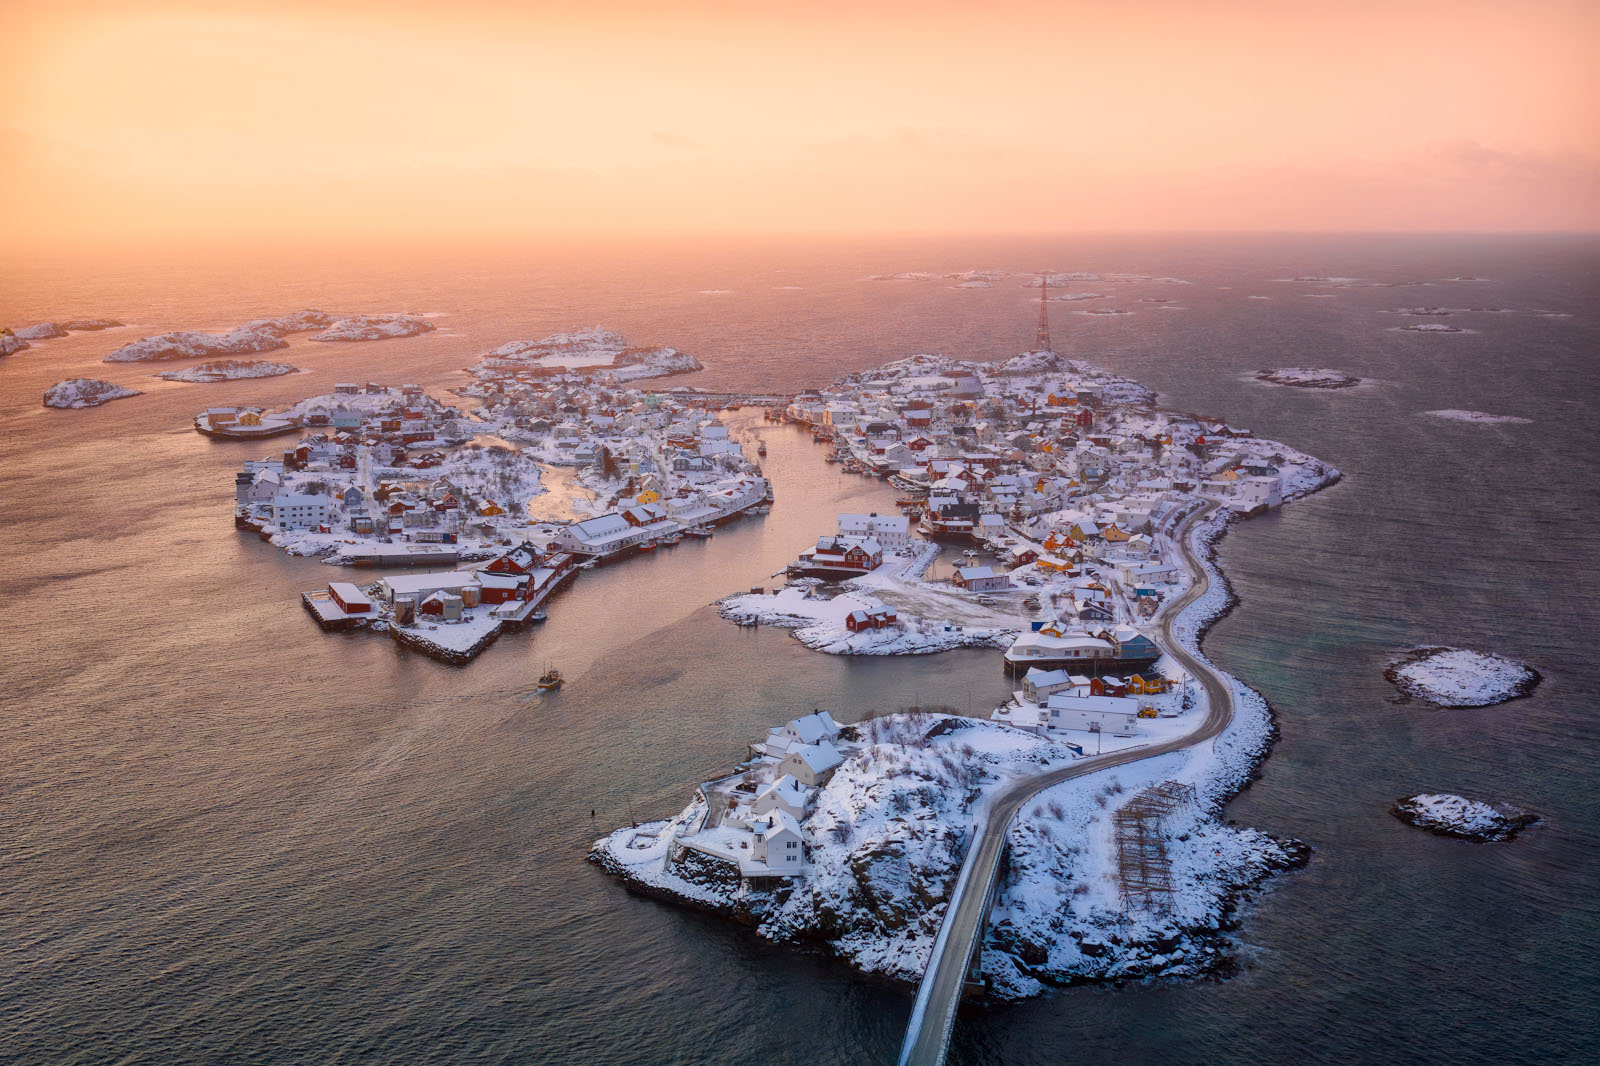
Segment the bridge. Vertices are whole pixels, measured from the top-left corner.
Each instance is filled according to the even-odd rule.
[[[680,387],[675,389],[658,391],[656,395],[669,398],[706,400],[717,403],[738,403],[753,406],[787,406],[794,401],[794,395],[781,393],[713,392]]]
[[[1233,719],[1232,688],[1217,671],[1186,650],[1173,636],[1173,625],[1181,612],[1210,589],[1210,578],[1185,538],[1194,519],[1212,514],[1218,505],[1213,503],[1185,518],[1173,533],[1195,578],[1189,589],[1164,612],[1158,643],[1190,673],[1200,679],[1209,699],[1206,718],[1190,733],[1151,746],[1125,749],[1012,782],[992,796],[982,811],[916,996],[898,1062],[902,1066],[940,1066],[945,1060],[961,993],[979,957],[983,933],[997,888],[1007,829],[1019,809],[1041,790],[1089,774],[1191,747],[1219,736]]]

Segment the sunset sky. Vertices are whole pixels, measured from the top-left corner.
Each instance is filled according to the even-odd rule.
[[[1206,229],[1323,230],[1594,230],[1600,227],[1600,4],[1593,0],[1321,2],[795,3],[187,2],[0,0],[7,59],[0,72],[7,157],[0,190],[12,242],[169,238],[681,232],[940,232]]]

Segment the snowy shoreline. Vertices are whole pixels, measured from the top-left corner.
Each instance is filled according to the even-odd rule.
[[[1232,930],[1251,891],[1274,873],[1307,863],[1311,849],[1303,843],[1221,823],[1220,810],[1257,778],[1277,733],[1271,709],[1257,692],[1225,674],[1234,691],[1235,718],[1208,750],[1189,749],[1085,776],[1041,791],[1007,829],[1013,874],[997,896],[982,953],[982,970],[993,995],[1003,999],[1022,998],[1074,983],[1157,977],[1191,977],[1227,971],[1236,964]],[[675,869],[665,856],[676,833],[705,816],[701,797],[675,817],[619,830],[595,842],[589,859],[639,893],[708,911],[751,925],[766,940],[811,944],[870,973],[911,984],[922,977],[981,797],[975,795],[964,810],[938,810],[863,850],[834,857],[824,844],[823,872],[799,887],[756,888],[690,852]],[[1177,901],[1171,911],[1141,909],[1107,897],[1106,868],[1114,847],[1108,796],[1146,792],[1164,781],[1176,784],[1194,797],[1168,832]],[[1174,628],[1176,639],[1198,657],[1205,633],[1239,603],[1216,561],[1217,546],[1239,514],[1223,513],[1190,530],[1197,556],[1211,581],[1207,592],[1186,608]],[[836,777],[823,791],[812,819],[834,817],[829,832],[855,832],[855,819],[868,822],[896,781],[862,771],[857,782]],[[944,730],[984,736],[996,724],[951,716]],[[1002,739],[1024,747],[1040,743],[1033,735],[1006,728]],[[1298,497],[1337,482],[1332,474]],[[1064,746],[1043,741],[1066,758]]]

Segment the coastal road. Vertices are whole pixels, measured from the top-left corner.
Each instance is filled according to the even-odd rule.
[[[1203,721],[1191,732],[1148,747],[1124,749],[1009,783],[990,798],[959,874],[927,968],[920,984],[898,1062],[902,1066],[937,1066],[944,1061],[968,967],[977,947],[995,886],[1007,828],[1021,806],[1041,790],[1078,777],[1187,748],[1217,737],[1231,721],[1234,709],[1231,688],[1217,672],[1184,649],[1173,636],[1172,627],[1181,612],[1210,589],[1210,579],[1186,539],[1193,521],[1211,515],[1219,505],[1211,504],[1185,519],[1173,536],[1195,578],[1188,590],[1165,610],[1159,629],[1159,645],[1191,674],[1200,679],[1208,696],[1208,711]]]

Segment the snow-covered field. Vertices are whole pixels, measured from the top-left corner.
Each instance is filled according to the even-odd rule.
[[[57,408],[83,408],[96,406],[118,399],[141,395],[139,391],[123,387],[107,381],[81,378],[74,378],[58,383],[45,391],[43,401],[45,406]]]
[[[1536,671],[1522,663],[1502,656],[1449,647],[1417,649],[1393,661],[1385,671],[1385,676],[1405,694],[1448,708],[1467,708],[1493,705],[1530,693],[1541,678]]]
[[[301,372],[298,368],[288,364],[262,360],[230,360],[210,361],[178,370],[165,371],[155,374],[158,378],[175,381],[205,383],[276,376]]]
[[[1523,828],[1538,821],[1537,816],[1512,809],[1503,810],[1487,803],[1454,794],[1424,793],[1401,798],[1392,809],[1392,813],[1403,821],[1431,832],[1483,842],[1508,840]]]
[[[1517,416],[1499,415],[1484,412],[1456,409],[1440,409],[1423,412],[1425,415],[1451,421],[1485,424],[1531,424],[1533,420]]]

